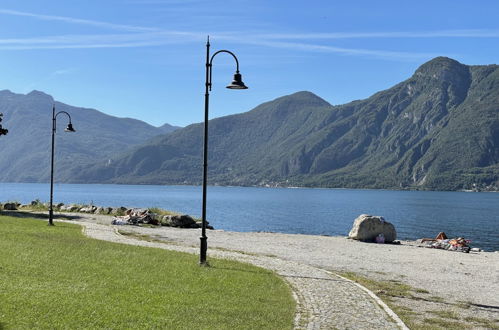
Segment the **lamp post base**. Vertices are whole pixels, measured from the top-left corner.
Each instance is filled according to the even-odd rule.
[[[50,226],[54,226],[53,221],[53,211],[51,208],[49,211],[49,220],[48,225]]]
[[[207,237],[200,237],[200,262],[199,262],[201,266],[208,266],[207,259],[206,261],[207,249]]]

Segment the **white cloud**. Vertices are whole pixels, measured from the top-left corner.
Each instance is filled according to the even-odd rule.
[[[140,32],[157,31],[158,29],[154,28],[120,24],[116,24],[105,22],[90,20],[69,17],[61,16],[57,16],[37,14],[18,11],[5,9],[0,9],[0,14],[15,16],[20,16],[31,17],[36,19],[54,21],[61,21],[73,24],[88,25],[118,30],[134,32]]]
[[[25,50],[48,49],[82,49],[156,47],[171,44],[176,44],[196,42],[204,42],[206,37],[203,33],[168,31],[152,33],[114,34],[92,35],[73,35],[53,36],[37,38],[30,38],[0,39],[0,50]],[[421,59],[438,56],[439,54],[400,52],[395,51],[349,48],[338,47],[330,45],[325,45],[284,41],[262,38],[234,36],[225,34],[213,35],[216,40],[226,40],[230,42],[248,45],[286,49],[305,52],[323,52],[392,59],[407,60]]]
[[[83,35],[71,35],[51,36],[35,38],[24,38],[0,39],[0,50],[18,50],[41,49],[67,49],[90,48],[115,48],[134,47],[157,46],[168,44],[175,44],[203,40],[207,37],[206,36],[194,33],[173,31],[159,31],[161,32],[147,33],[119,34]]]
[[[130,0],[126,3],[145,5],[183,5],[191,3],[199,3],[203,1],[204,0]]]
[[[257,34],[256,37],[264,39],[283,39],[287,40],[292,39],[298,40],[303,39],[307,40],[314,39],[354,39],[363,38],[367,39],[388,38],[499,38],[499,30],[479,29],[470,29],[468,30],[448,30],[426,31],[410,31],[388,32],[347,32],[325,33],[300,33],[288,34],[284,33],[280,34]]]
[[[55,77],[55,76],[71,74],[77,71],[75,68],[68,68],[64,69],[60,69],[55,71],[50,74],[50,77]]]
[[[356,48],[344,48],[329,44],[324,44],[327,40],[342,39],[355,39],[364,38],[369,39],[390,38],[499,38],[499,30],[469,29],[465,30],[411,31],[385,32],[338,32],[316,33],[287,33],[263,34],[243,32],[233,33],[222,33],[213,35],[219,40],[226,40],[236,43],[266,47],[289,49],[305,52],[325,52],[361,56],[402,60],[417,60],[441,55],[422,52],[403,52],[388,50],[379,50]],[[22,38],[0,39],[0,50],[64,49],[119,48],[142,47],[156,47],[169,44],[176,44],[205,41],[206,37],[205,33],[184,31],[171,31],[158,28],[118,24],[61,16],[43,15],[4,9],[0,9],[0,14],[30,17],[36,19],[66,22],[70,24],[90,25],[115,30],[130,32],[118,34],[77,35],[65,35],[34,38]],[[322,40],[320,44],[310,42],[314,40]],[[306,40],[307,42],[293,42]],[[167,0],[167,2],[178,0]]]
[[[337,53],[347,55],[360,55],[381,58],[404,60],[412,60],[438,56],[442,54],[421,53],[403,52],[380,50],[361,49],[353,48],[345,48],[332,46],[302,43],[271,41],[265,41],[254,39],[247,40],[246,38],[245,43],[251,43],[256,45],[265,46],[276,48],[283,48],[292,49],[300,51],[326,52],[331,53]]]

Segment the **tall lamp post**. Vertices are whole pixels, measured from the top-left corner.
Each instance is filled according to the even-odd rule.
[[[60,111],[57,113],[55,113],[55,104],[52,111],[52,133],[51,156],[51,168],[50,191],[50,195],[49,218],[49,225],[53,227],[53,189],[54,167],[54,154],[56,126],[56,119],[59,114],[63,114],[67,115],[69,119],[69,123],[65,129],[65,132],[75,132],[71,122],[71,117],[68,113],[64,111]]]
[[[208,38],[206,48],[206,69],[205,92],[205,102],[204,125],[204,137],[203,160],[203,180],[202,203],[202,234],[200,238],[200,265],[206,265],[207,243],[206,229],[207,225],[206,218],[207,181],[208,155],[208,124],[209,102],[209,91],[211,91],[212,83],[212,63],[215,56],[221,53],[228,53],[233,57],[236,63],[236,71],[232,82],[225,88],[232,89],[247,89],[248,87],[242,82],[242,78],[239,72],[239,63],[237,57],[231,52],[227,50],[220,50],[216,52],[210,57],[210,49],[209,36]]]

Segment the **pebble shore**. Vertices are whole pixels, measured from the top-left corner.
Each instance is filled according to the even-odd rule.
[[[380,300],[373,293],[351,281],[325,270],[302,263],[286,260],[270,255],[258,255],[243,251],[232,251],[215,247],[210,249],[208,258],[225,258],[253,264],[260,267],[274,271],[289,283],[297,303],[297,309],[295,319],[295,329],[407,329],[401,320]],[[199,247],[189,242],[174,239],[175,234],[190,234],[194,240],[199,240],[198,231],[192,230],[169,228],[148,228],[132,226],[111,226],[106,224],[109,220],[101,216],[86,215],[81,221],[69,221],[82,225],[87,236],[98,239],[126,244],[167,249],[196,254],[199,253]],[[139,234],[152,235],[157,240],[162,240],[166,243],[138,240],[128,236],[119,234],[118,230],[131,231]],[[152,233],[156,229],[160,231]],[[209,234],[216,232],[211,230]]]
[[[400,319],[371,292],[353,282],[335,274],[339,272],[354,272],[378,280],[403,279],[403,282],[443,298],[448,305],[464,301],[481,307],[469,310],[474,315],[496,319],[499,302],[499,252],[462,253],[416,247],[414,242],[403,242],[399,245],[361,243],[341,237],[334,237],[269,233],[245,233],[210,230],[208,234],[208,258],[228,258],[250,263],[275,271],[291,285],[298,303],[295,325],[296,329],[402,329],[406,328]],[[164,227],[152,228],[133,226],[110,226],[110,216],[83,215],[75,222],[84,226],[87,234],[92,237],[128,244],[157,247],[199,254],[199,230]],[[118,230],[149,236],[165,243],[141,241],[119,234]]]

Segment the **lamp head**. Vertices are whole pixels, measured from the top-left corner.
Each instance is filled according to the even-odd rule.
[[[234,75],[233,81],[227,86],[226,87],[226,88],[231,89],[248,89],[248,87],[243,83],[241,74],[238,72],[237,71]]]
[[[65,128],[65,132],[75,132],[74,127],[73,129],[72,123],[69,123],[67,127]]]

